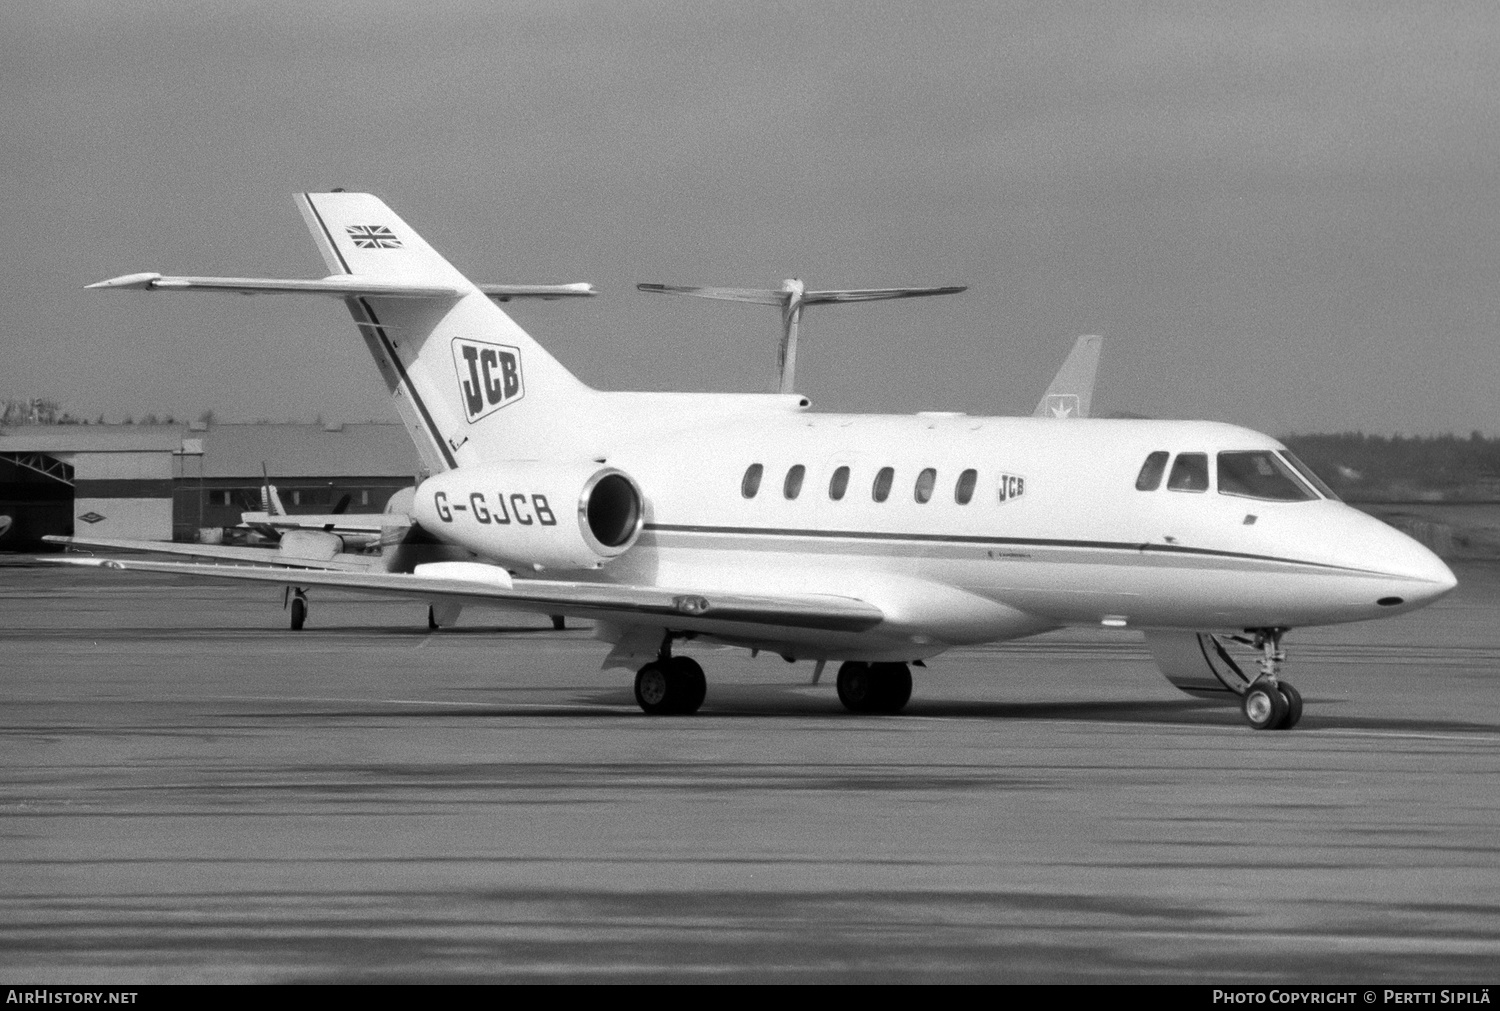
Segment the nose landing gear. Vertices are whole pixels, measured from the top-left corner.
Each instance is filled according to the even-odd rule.
[[[1259,663],[1260,675],[1246,688],[1242,697],[1242,710],[1251,727],[1258,730],[1287,730],[1295,726],[1300,720],[1303,708],[1301,695],[1294,686],[1279,679],[1279,670],[1286,657],[1281,642],[1285,628],[1254,629],[1253,645],[1263,653]]]

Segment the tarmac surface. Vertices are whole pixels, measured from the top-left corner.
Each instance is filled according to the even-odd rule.
[[[554,632],[543,618],[468,611],[457,629],[428,634],[423,606],[315,594],[307,630],[287,631],[279,592],[128,573],[0,566],[0,984],[421,981],[1002,981],[1435,984],[1500,983],[1500,566],[1459,564],[1460,589],[1428,610],[1382,622],[1292,632],[1287,676],[1307,699],[1304,722],[1292,732],[1252,732],[1237,712],[1182,697],[1156,671],[1137,634],[1086,630],[946,654],[921,671],[905,716],[855,717],[840,709],[829,677],[813,688],[810,664],[689,645],[709,674],[709,698],[697,717],[653,718],[638,712],[626,672],[598,670],[606,649],[585,630]]]

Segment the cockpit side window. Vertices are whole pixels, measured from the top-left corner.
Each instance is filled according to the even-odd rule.
[[[1312,501],[1317,496],[1296,474],[1287,463],[1270,451],[1239,451],[1217,453],[1218,489],[1221,494],[1273,501]]]
[[[1341,501],[1338,495],[1307,465],[1289,450],[1280,450],[1279,455],[1296,470],[1298,474],[1326,498],[1335,501]]]
[[[1149,454],[1140,471],[1135,484],[1136,489],[1142,491],[1153,491],[1159,488],[1166,469],[1169,453],[1165,451],[1157,451]]]
[[[1209,487],[1209,476],[1207,453],[1180,453],[1173,464],[1168,481],[1168,489],[1173,491],[1206,492]]]

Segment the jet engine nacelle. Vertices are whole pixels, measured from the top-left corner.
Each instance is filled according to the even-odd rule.
[[[431,477],[417,488],[411,514],[424,529],[439,537],[504,564],[535,569],[593,570],[628,550],[637,540],[644,517],[644,500],[636,484],[623,472],[594,463],[560,464],[522,461],[491,466],[456,469]]]

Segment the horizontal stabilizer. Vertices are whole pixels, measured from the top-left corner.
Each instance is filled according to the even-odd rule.
[[[341,298],[370,296],[396,298],[459,298],[464,292],[455,286],[401,281],[344,274],[317,279],[247,278],[168,276],[150,272],[126,275],[87,285],[85,288],[160,291],[199,291],[247,294],[283,293],[324,295]],[[552,299],[590,297],[599,294],[594,285],[584,282],[562,284],[486,284],[478,286],[480,291],[497,301],[505,302],[517,298]]]
[[[137,273],[114,278],[88,285],[88,289],[106,289],[194,291],[224,292],[246,294],[276,293],[317,294],[343,298],[369,296],[404,298],[459,298],[464,292],[451,285],[417,284],[386,279],[362,278],[355,275],[335,275],[320,279],[245,278],[166,276],[154,273]]]
[[[598,289],[586,282],[560,284],[482,284],[478,285],[480,291],[496,301],[505,302],[515,298],[532,298],[544,300],[554,300],[564,298],[591,297],[598,295]]]
[[[510,587],[501,579],[457,578],[458,568],[440,578],[407,573],[295,570],[243,565],[196,564],[115,558],[43,557],[39,561],[120,570],[164,573],[234,581],[249,581],[302,587],[323,586],[379,595],[488,605],[551,615],[561,614],[634,623],[659,623],[666,618],[674,628],[694,629],[718,626],[768,625],[835,631],[865,631],[885,619],[882,610],[857,598],[820,594],[790,594],[774,596],[694,591],[650,586],[515,579]]]
[[[907,298],[960,293],[966,290],[967,286],[932,286],[867,289],[806,290],[795,300],[803,304],[838,303]],[[641,283],[636,286],[641,292],[679,294],[713,299],[772,305],[783,305],[793,298],[794,289],[784,287],[780,289],[747,289],[703,286],[688,286],[651,283]]]

